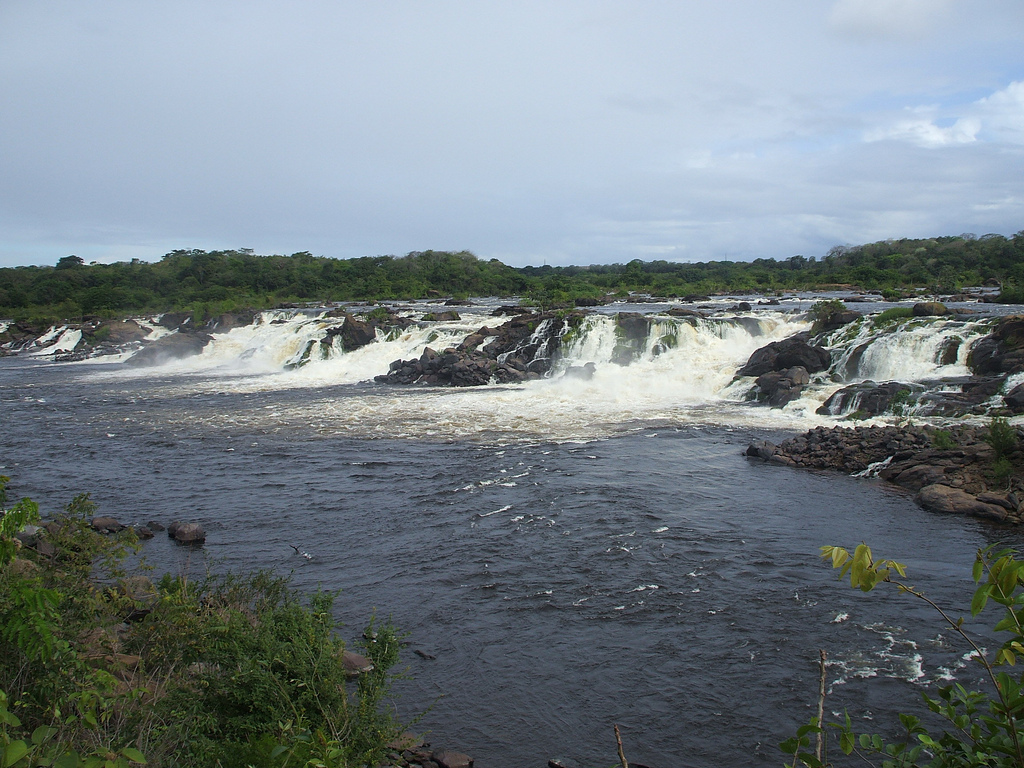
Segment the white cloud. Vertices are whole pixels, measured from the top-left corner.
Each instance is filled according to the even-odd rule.
[[[970,144],[977,140],[977,136],[981,128],[980,120],[973,118],[959,118],[952,126],[941,127],[928,118],[913,118],[901,120],[891,126],[870,131],[865,136],[866,141],[871,142],[887,140],[907,141],[923,148],[935,148],[953,145]]]
[[[978,101],[977,105],[979,113],[985,119],[985,127],[998,137],[1016,143],[1024,143],[1024,81],[1014,81],[1006,88]]]

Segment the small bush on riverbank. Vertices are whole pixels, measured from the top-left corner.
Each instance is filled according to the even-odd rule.
[[[150,766],[264,766],[305,765],[309,759],[338,768],[377,763],[399,728],[382,706],[398,655],[399,639],[391,624],[368,627],[360,648],[373,667],[354,679],[348,675],[331,610],[335,594],[320,591],[305,601],[284,579],[266,572],[212,577],[197,581],[167,576],[155,586],[147,577],[126,574],[121,566],[136,541],[130,531],[105,536],[90,528],[94,507],[86,495],[77,497],[57,520],[40,529],[26,528],[38,521],[38,508],[26,498],[6,510],[6,477],[0,480],[0,659],[0,765],[21,768],[62,758],[67,766],[86,765],[91,758],[122,768],[145,757]],[[17,535],[33,543],[34,549],[22,544]]]
[[[1006,673],[1024,654],[1024,561],[1012,550],[995,551],[993,546],[979,551],[971,573],[977,586],[971,604],[971,616],[978,616],[990,602],[1002,607],[1001,617],[993,629],[1002,642],[993,654],[963,628],[963,618],[955,619],[925,595],[906,582],[905,566],[892,560],[875,560],[868,545],[860,544],[852,554],[841,547],[823,546],[821,556],[839,570],[841,578],[849,575],[852,587],[868,592],[883,583],[894,584],[899,592],[920,599],[936,610],[945,631],[951,631],[967,644],[968,655],[983,667],[990,685],[980,690],[968,690],[959,684],[939,687],[935,693],[923,692],[925,705],[946,723],[940,732],[914,715],[900,714],[902,738],[890,742],[878,734],[855,734],[848,714],[842,722],[824,724],[820,703],[817,717],[798,729],[797,735],[779,746],[791,758],[790,767],[822,768],[830,764],[824,745],[825,728],[838,732],[841,752],[856,756],[869,765],[879,764],[885,768],[960,768],[975,767],[1007,768],[1024,766],[1024,675]],[[824,687],[819,696],[824,703]]]

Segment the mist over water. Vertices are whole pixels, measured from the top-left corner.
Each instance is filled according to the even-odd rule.
[[[393,360],[456,343],[484,324],[469,311],[462,322],[415,326],[351,353],[333,347],[301,368],[287,369],[319,334],[315,315],[265,315],[258,324],[219,335],[201,356],[144,370],[107,362],[64,364],[26,357],[0,359],[0,471],[13,477],[12,494],[33,497],[51,514],[78,492],[90,491],[103,512],[129,522],[197,520],[209,531],[201,556],[157,538],[145,545],[146,558],[160,570],[270,568],[293,575],[296,587],[342,590],[336,606],[347,638],[356,637],[373,611],[410,633],[396,708],[406,718],[429,709],[416,726],[431,742],[468,752],[482,768],[540,766],[559,754],[596,767],[615,763],[613,723],[620,724],[629,761],[655,766],[779,765],[778,743],[810,718],[816,700],[818,648],[830,653],[828,710],[849,712],[864,729],[886,732],[895,711],[916,707],[923,683],[972,675],[957,647],[925,608],[897,595],[854,593],[817,560],[818,546],[869,542],[879,555],[906,561],[913,583],[955,611],[965,613],[974,551],[994,541],[1019,543],[1017,530],[922,512],[907,495],[872,481],[763,465],[740,455],[752,439],[774,439],[831,419],[814,411],[839,384],[822,380],[813,393],[779,411],[744,403],[750,380],[734,382],[735,371],[757,347],[807,328],[805,321],[774,311],[704,322],[681,318],[658,320],[640,357],[628,368],[610,364],[616,341],[609,317],[592,315],[548,380],[467,390],[386,387],[369,382]],[[936,362],[937,343],[894,339],[889,354],[905,363],[914,354],[926,376],[952,374],[963,362]],[[559,377],[562,369],[593,361],[597,372],[589,382]],[[873,363],[865,352],[857,377],[870,378],[887,365],[880,345]],[[933,327],[933,339],[954,329],[970,342],[984,331],[962,324]],[[854,349],[860,341],[835,339],[836,349]],[[294,555],[293,544],[313,554],[311,562]]]

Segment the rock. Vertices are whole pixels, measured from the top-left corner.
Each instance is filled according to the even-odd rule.
[[[918,464],[905,469],[894,475],[887,476],[883,474],[882,476],[898,485],[913,491],[917,491],[927,486],[939,483],[946,477],[945,468],[926,464]]]
[[[151,531],[156,532],[161,532],[165,530],[165,526],[160,523],[156,521],[149,521],[146,525]]]
[[[432,321],[437,322],[447,321],[448,322],[461,320],[461,316],[456,311],[445,311],[443,312],[432,312],[426,313],[422,316],[421,321],[428,322]]]
[[[357,319],[351,315],[346,315],[339,334],[341,338],[343,347],[346,352],[360,348],[376,340],[376,326],[372,323]]]
[[[198,332],[183,332],[179,331],[148,343],[124,363],[127,365],[137,367],[158,365],[176,359],[182,359],[200,354],[212,338],[209,334]]]
[[[611,355],[611,362],[624,366],[628,366],[643,353],[650,330],[651,316],[636,313],[618,313],[615,322],[616,343]]]
[[[818,415],[831,415],[835,416],[855,412],[865,417],[876,416],[890,411],[894,400],[903,392],[910,394],[914,388],[910,385],[897,382],[887,382],[879,385],[872,381],[864,381],[841,388],[832,394],[817,410]]]
[[[173,537],[178,543],[187,544],[200,544],[205,541],[206,535],[202,526],[196,523],[182,523],[174,523],[168,529],[169,535]]]
[[[432,753],[432,759],[444,768],[473,768],[474,760],[467,755],[450,750],[444,749]]]
[[[940,302],[932,301],[934,302],[920,302],[915,304],[912,309],[913,315],[918,317],[927,316],[943,316],[949,314],[948,308]]]
[[[557,758],[553,758],[548,761],[548,768],[582,768],[579,762],[570,758],[559,757]]]
[[[987,336],[974,343],[968,355],[968,365],[974,374],[1011,374],[1024,371],[1024,314],[1000,318],[992,332]]]
[[[1018,505],[1012,501],[1007,494],[1001,494],[987,491],[978,494],[976,498],[983,503],[1000,506],[1010,511],[1016,511]]]
[[[135,529],[136,536],[141,540],[146,540],[154,538],[154,532],[149,528],[145,526],[141,526]]]
[[[747,449],[745,454],[749,457],[757,457],[767,461],[771,459],[778,451],[778,447],[769,441],[761,440],[750,444]]]
[[[252,324],[255,319],[257,312],[253,309],[246,309],[233,312],[224,313],[215,318],[211,318],[203,327],[210,332],[226,332],[234,328],[247,326]]]
[[[563,373],[562,378],[566,378],[582,380],[591,380],[596,372],[596,364],[592,362],[588,362],[583,366],[569,366]]]
[[[745,365],[737,372],[737,376],[758,376],[771,371],[783,371],[798,365],[809,373],[816,373],[827,369],[831,363],[831,355],[825,348],[808,344],[807,334],[798,334],[787,339],[769,344],[756,350],[750,357]]]
[[[355,653],[351,651],[346,650],[342,652],[342,662],[347,675],[352,676],[357,676],[362,673],[368,672],[373,670],[374,666],[371,660],[364,656]]]
[[[795,366],[785,371],[773,371],[763,374],[756,379],[754,388],[750,391],[759,402],[767,402],[772,408],[782,408],[788,403],[799,398],[805,386],[809,381],[809,376],[807,370],[801,366]]]
[[[707,316],[703,313],[698,311],[680,307],[674,307],[667,310],[665,314],[675,317],[696,317],[703,318]]]
[[[118,346],[143,340],[149,333],[132,320],[109,320],[100,323],[90,330],[86,336],[87,340],[95,344],[102,344],[106,346]]]
[[[974,496],[962,490],[939,484],[932,484],[924,487],[919,491],[915,500],[923,507],[931,511],[966,515],[999,521],[1006,520],[1007,510],[1001,506],[983,502]]]
[[[1019,384],[1003,397],[1005,404],[1015,412],[1024,411],[1024,384]]]
[[[91,522],[91,527],[95,530],[101,533],[115,533],[122,530],[126,527],[119,523],[116,519],[109,517],[94,517]]]

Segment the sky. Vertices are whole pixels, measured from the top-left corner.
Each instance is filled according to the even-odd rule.
[[[1024,231],[1024,3],[1019,0],[524,0],[292,0],[277,2],[214,0],[0,0],[0,266],[50,264],[71,253],[90,261],[156,260],[175,248],[253,248],[258,254],[298,252],[341,258],[425,250],[465,250],[512,265],[625,263],[633,259],[684,261],[822,256],[832,247],[894,238]]]

